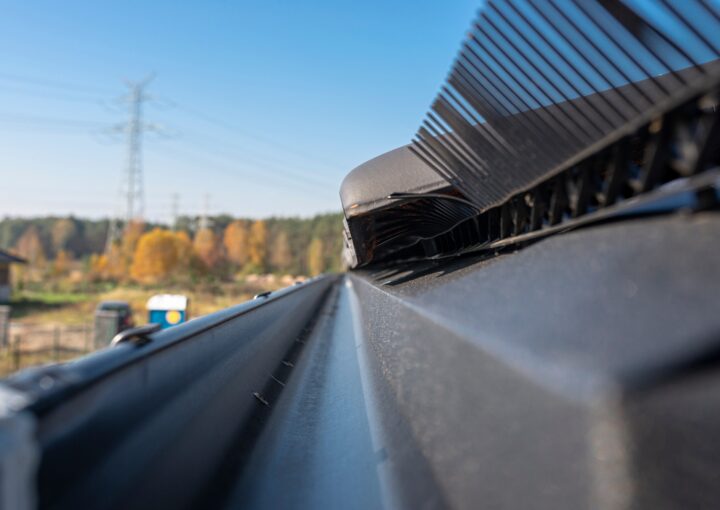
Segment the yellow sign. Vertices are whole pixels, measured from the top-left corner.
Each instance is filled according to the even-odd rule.
[[[165,318],[168,323],[173,325],[179,323],[182,317],[180,312],[176,310],[171,310],[166,313],[166,314]]]

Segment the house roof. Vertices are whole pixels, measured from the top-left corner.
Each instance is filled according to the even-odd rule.
[[[0,263],[25,263],[28,262],[24,259],[13,255],[5,251],[0,250]]]

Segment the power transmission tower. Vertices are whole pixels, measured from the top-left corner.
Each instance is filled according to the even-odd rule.
[[[153,74],[138,82],[126,82],[130,92],[122,99],[129,105],[129,116],[128,121],[116,127],[114,131],[126,133],[127,146],[126,167],[123,173],[121,192],[124,198],[125,208],[124,218],[126,227],[131,221],[142,221],[144,214],[144,201],[142,151],[142,136],[145,131],[153,129],[153,127],[143,122],[143,103],[151,97],[145,93],[146,86],[153,80]],[[106,250],[119,239],[120,234],[117,216],[112,221],[108,233]]]
[[[204,197],[204,201],[203,212],[199,219],[198,226],[198,231],[208,228],[212,225],[209,218],[209,207],[210,195],[205,193]]]
[[[142,121],[142,106],[147,97],[143,91],[152,78],[148,78],[140,82],[128,84],[130,88],[129,100],[130,116],[127,126],[127,160],[126,177],[127,181],[126,194],[126,222],[142,219],[144,212],[144,196],[142,170],[142,135],[144,128]]]
[[[172,200],[171,205],[171,227],[174,231],[178,228],[179,214],[179,194],[174,192],[171,196]]]

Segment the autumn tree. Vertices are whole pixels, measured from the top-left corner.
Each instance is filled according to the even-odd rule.
[[[247,226],[244,221],[237,220],[230,223],[227,227],[224,232],[223,242],[228,260],[240,266],[244,265],[248,262],[249,246],[249,238]]]
[[[136,251],[136,248],[139,241],[144,232],[144,223],[141,221],[133,220],[126,225],[123,231],[121,246],[121,250],[123,255],[128,262],[131,261]]]
[[[23,233],[31,225],[36,225],[47,259],[54,259],[59,249],[64,249],[76,259],[85,259],[94,253],[104,253],[110,221],[106,220],[93,220],[71,217],[59,221],[57,217],[37,217],[35,218],[0,218],[0,249],[14,249]],[[293,260],[288,271],[297,272],[305,272],[305,255],[310,241],[316,237],[322,240],[324,248],[326,270],[337,266],[342,245],[342,214],[323,214],[308,218],[270,218],[265,220],[268,234],[267,257],[268,266],[272,267],[270,258],[275,236],[281,230],[286,231]],[[143,230],[142,225],[138,224],[128,228],[124,236],[126,246],[133,247]],[[211,218],[216,233],[222,233],[236,218],[218,216]],[[181,217],[178,223],[178,230],[192,231],[191,225],[195,218]],[[252,220],[237,218],[244,222],[249,235]],[[149,229],[157,225],[145,225],[144,229]],[[134,249],[128,250],[128,256],[132,256]],[[118,240],[118,245],[122,245],[122,240]]]
[[[54,276],[62,276],[68,273],[72,259],[70,255],[66,251],[61,249],[62,250],[58,251],[54,261],[52,265],[52,272]]]
[[[211,228],[203,228],[196,233],[193,243],[194,252],[209,270],[216,267],[220,261],[222,253],[216,236]]]
[[[30,266],[37,267],[43,266],[46,260],[46,256],[39,233],[38,228],[34,225],[31,224],[17,241],[16,248],[18,254],[29,262]]]
[[[193,244],[188,234],[184,231],[174,232],[176,247],[178,257],[177,270],[186,270],[190,268],[193,258]]]
[[[288,233],[284,230],[280,230],[274,237],[270,254],[270,261],[274,269],[278,271],[287,271],[292,262],[292,255],[288,239]]]
[[[138,241],[130,271],[132,278],[143,283],[155,283],[167,279],[176,269],[179,261],[178,248],[178,239],[174,233],[160,228],[156,228],[151,231],[142,235]]]
[[[106,259],[104,279],[119,281],[127,280],[134,258],[139,240],[143,234],[145,227],[143,222],[133,220],[128,223],[123,230],[122,236],[121,240],[108,246],[105,253]]]
[[[83,248],[82,244],[82,233],[78,226],[78,222],[72,218],[60,218],[53,223],[50,232],[50,237],[53,253],[57,256],[61,251],[65,251],[67,256],[70,253],[77,255],[81,253]]]
[[[308,247],[307,254],[307,267],[308,273],[312,276],[316,276],[322,273],[324,269],[324,263],[323,244],[322,240],[318,238],[314,238]]]
[[[91,254],[88,260],[88,265],[87,278],[91,281],[98,281],[107,279],[108,275],[108,256],[105,254]]]
[[[119,281],[126,279],[129,265],[129,260],[124,255],[120,244],[115,244],[115,243],[110,246],[105,254],[102,266],[103,268],[103,279]]]
[[[249,245],[249,259],[251,263],[259,271],[265,270],[267,246],[267,228],[265,222],[262,220],[257,220],[253,222],[250,232]]]

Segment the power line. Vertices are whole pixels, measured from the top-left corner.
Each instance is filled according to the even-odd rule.
[[[0,114],[0,122],[12,122],[38,126],[51,125],[60,127],[101,129],[105,124],[97,122],[42,117],[13,114]],[[263,154],[259,157],[244,153],[239,157],[256,165],[288,176],[293,179],[305,181],[313,181],[319,185],[324,184],[311,174],[298,174],[288,169],[292,164],[276,157]],[[302,155],[307,158],[311,158],[316,165],[317,158],[307,153],[283,145],[261,136],[244,131],[237,127],[215,118],[193,108],[180,105],[174,102],[168,102],[173,106],[186,111],[204,120],[234,131],[239,131],[246,136]],[[15,92],[26,93],[31,95],[53,99],[101,103],[101,99],[87,96],[71,96],[51,93],[9,88]],[[43,81],[43,84],[51,83],[64,90],[82,88],[65,83]],[[228,147],[231,145],[212,137],[212,140]],[[37,81],[29,78],[21,79],[33,83]],[[238,157],[224,152],[235,161]],[[0,72],[0,79],[9,76]],[[7,85],[0,84],[0,88],[8,89]],[[213,154],[217,155],[218,151],[213,149]]]
[[[100,122],[82,120],[58,118],[20,114],[12,112],[0,112],[0,122],[5,121],[24,124],[34,124],[59,126],[70,127],[93,128],[97,128],[105,126],[105,124]]]
[[[40,131],[55,135],[65,136],[66,135],[87,137],[88,133],[87,128],[82,128],[79,130],[73,130],[69,127],[62,127],[40,124],[35,125],[31,124],[11,125],[3,125],[0,120],[0,131],[15,133],[21,132],[26,133],[39,133]]]
[[[207,154],[201,155],[192,152],[192,149],[186,150],[158,146],[152,147],[152,151],[163,152],[167,155],[186,164],[189,158],[205,163],[203,170],[213,170],[238,177],[238,173],[244,173],[252,177],[260,177],[260,179],[253,180],[253,184],[274,188],[280,187],[297,192],[299,187],[304,187],[309,191],[315,191],[318,187],[309,183],[301,181],[296,182],[278,181],[275,178],[284,176],[274,174],[260,173],[247,168],[234,166],[230,168],[226,165],[230,164],[237,165],[237,160],[233,163],[228,161],[222,162],[211,159],[215,156]]]
[[[125,221],[142,218],[145,205],[142,172],[142,162],[143,134],[150,131],[160,132],[160,128],[142,121],[143,105],[150,98],[144,90],[150,80],[137,83],[127,83],[131,91],[124,101],[129,104],[130,114],[128,121],[111,129],[115,133],[127,134],[127,162],[121,187],[125,203]],[[195,146],[190,149],[209,156],[213,161],[208,167],[218,170],[230,170],[217,164],[218,159],[233,167],[232,174],[243,173],[260,177],[255,183],[274,188],[283,187],[296,191],[300,186],[312,191],[326,184],[309,172],[305,174],[294,172],[289,167],[293,165],[266,155],[232,154],[237,150],[228,143],[213,137],[211,140],[232,150],[205,149]],[[10,123],[15,128],[36,128],[61,130],[64,135],[71,129],[91,130],[97,133],[108,125],[101,122],[20,114],[9,112],[0,112],[0,130],[3,123]],[[50,89],[49,91],[23,91],[31,94],[60,99],[99,101],[87,97],[88,90],[94,93],[101,89],[51,80],[0,73],[0,87],[9,87],[1,81],[30,84]],[[173,102],[172,105],[196,117],[252,139],[260,141],[310,159],[315,163],[319,160],[309,153],[281,144],[262,136],[244,130],[191,107],[187,107]],[[109,243],[116,240],[119,235],[116,220],[108,238]],[[84,94],[80,97],[67,95],[66,91],[72,94]]]
[[[322,185],[327,184],[311,174],[302,174],[294,172],[278,163],[270,162],[258,157],[246,154],[235,156],[231,153],[235,150],[227,151],[217,150],[217,148],[209,149],[202,149],[196,146],[194,150],[234,165],[241,163],[249,163],[256,167],[271,171],[273,176],[284,177],[302,185]],[[91,121],[25,115],[21,114],[0,112],[0,122],[11,122],[15,128],[19,124],[29,127],[38,127],[44,129],[52,129],[56,128],[64,130],[70,128],[91,129],[96,133],[108,126],[104,123]],[[152,131],[157,132],[161,131],[157,126],[141,123],[142,132]],[[121,127],[117,126],[111,131],[115,133],[121,131],[128,132],[125,125]],[[262,174],[263,178],[267,178],[267,174]],[[222,144],[224,142],[217,140]]]
[[[295,147],[286,144],[280,143],[273,139],[248,131],[243,128],[218,118],[194,107],[191,107],[169,100],[170,104],[174,105],[178,109],[188,114],[206,122],[236,133],[251,139],[265,143],[286,151],[308,159],[315,163],[322,162],[326,165],[336,168],[342,166],[336,162],[328,160],[324,157],[316,155]]]
[[[86,95],[83,93],[79,94],[75,92],[67,93],[63,91],[45,90],[35,90],[29,89],[24,86],[15,84],[6,84],[0,83],[0,89],[17,94],[46,99],[77,102],[94,103],[101,103],[102,99],[102,96],[94,96]]]
[[[109,90],[85,85],[38,77],[26,76],[8,73],[4,72],[0,72],[0,80],[7,81],[48,88],[64,90],[89,92],[99,94],[107,94],[111,93]]]
[[[323,157],[283,143],[278,143],[275,139],[252,132],[234,124],[226,121],[197,108],[185,105],[173,100],[164,100],[164,102],[191,116],[248,138],[268,144],[272,146],[308,159],[316,164],[322,162],[333,167],[341,166],[336,162],[330,161]],[[73,93],[82,95],[78,97],[47,95],[47,97],[62,99],[85,101],[96,101],[101,97],[91,97],[86,94],[92,94],[104,96],[111,93],[108,89],[41,77],[0,72],[0,81],[3,81]],[[42,92],[23,89],[16,91],[35,95],[46,95]]]
[[[297,182],[319,185],[323,185],[327,183],[319,179],[309,172],[303,173],[294,172],[288,168],[292,165],[270,160],[264,157],[259,157],[246,153],[238,154],[240,151],[229,146],[230,150],[219,149],[216,147],[209,148],[205,143],[206,149],[202,149],[196,146],[199,140],[194,140],[196,149],[233,164],[237,164],[238,162],[249,163],[257,167],[266,169]],[[212,139],[223,145],[226,143],[216,139]],[[177,139],[178,144],[182,142],[182,139]]]

